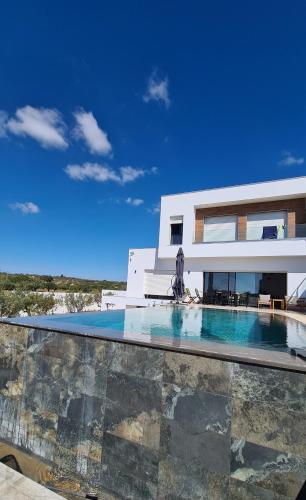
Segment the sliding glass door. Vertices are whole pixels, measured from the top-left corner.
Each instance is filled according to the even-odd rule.
[[[272,297],[277,298],[283,298],[286,294],[287,285],[286,284],[287,278],[286,273],[269,273],[239,272],[235,273],[231,272],[203,272],[203,290],[205,294],[212,295],[219,292],[244,294],[247,293],[251,297],[258,297],[259,293],[266,294],[271,294]]]

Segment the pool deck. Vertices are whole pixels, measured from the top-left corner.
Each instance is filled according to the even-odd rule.
[[[300,358],[287,353],[270,349],[259,349],[218,342],[200,342],[183,338],[173,338],[152,336],[147,334],[123,332],[123,333],[109,329],[65,323],[65,315],[63,315],[63,320],[60,324],[53,322],[49,316],[24,317],[10,318],[1,318],[0,323],[9,324],[31,328],[40,329],[96,338],[129,344],[131,344],[177,352],[182,352],[217,359],[235,362],[276,368],[298,372],[302,372],[306,373],[306,361]],[[278,315],[290,318],[300,322],[306,325],[306,315],[295,311],[272,310],[267,308],[241,307],[198,305],[182,305],[182,307],[193,308],[221,309],[226,310],[249,312],[253,312]],[[156,307],[172,307],[168,305]],[[85,312],[84,315],[89,314]]]

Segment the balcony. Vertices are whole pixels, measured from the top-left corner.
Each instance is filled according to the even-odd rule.
[[[255,242],[262,241],[262,242],[283,240],[288,239],[306,239],[306,224],[295,224],[297,225],[283,226],[285,225],[275,226],[251,226],[246,228],[246,233],[245,238],[238,234],[237,229],[233,230],[233,228],[220,228],[216,229],[209,227],[209,229],[204,229],[204,235],[194,231],[193,238],[193,244],[210,244],[236,242]]]
[[[204,232],[204,239],[206,235],[206,241],[201,240],[198,234],[190,234],[189,238],[186,230],[182,246],[186,258],[225,258],[290,257],[306,257],[306,224],[298,224],[292,226],[279,228],[276,235],[272,238],[262,238],[263,234],[263,228],[255,227],[246,231],[246,237],[242,239],[240,234],[233,234],[232,231],[219,230],[215,232],[211,229],[207,239],[207,232]],[[169,244],[160,246],[158,250],[158,257],[162,259],[169,258],[171,259],[176,257],[178,247]]]

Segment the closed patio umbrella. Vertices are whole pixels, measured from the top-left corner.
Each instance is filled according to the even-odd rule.
[[[174,296],[176,300],[177,301],[183,297],[185,289],[184,284],[183,274],[184,272],[184,254],[182,248],[180,247],[177,254],[176,261],[176,272],[175,281],[173,286],[173,290]]]

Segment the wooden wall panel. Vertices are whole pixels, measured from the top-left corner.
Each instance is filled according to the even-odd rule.
[[[229,215],[237,215],[238,219],[238,240],[246,240],[247,218],[247,214],[260,212],[283,211],[287,212],[288,233],[288,237],[295,237],[295,224],[302,224],[306,223],[305,198],[301,198],[297,199],[282,200],[236,205],[231,205],[196,209],[195,218],[195,242],[203,242],[204,217],[222,216]]]

